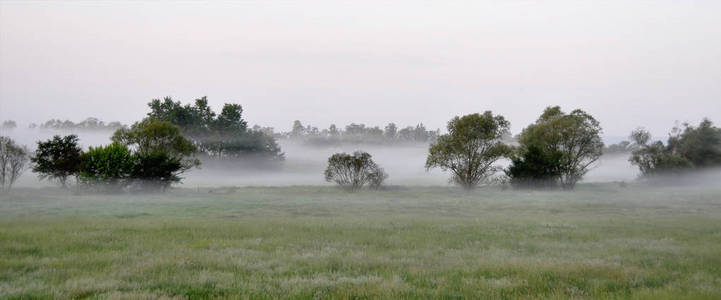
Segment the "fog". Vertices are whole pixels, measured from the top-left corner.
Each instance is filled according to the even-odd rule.
[[[656,136],[665,136],[676,120],[696,123],[703,118],[721,116],[721,84],[721,28],[718,17],[721,7],[720,1],[588,1],[564,0],[556,1],[354,1],[289,1],[179,2],[0,1],[0,118],[40,122],[53,118],[78,120],[90,116],[129,124],[144,117],[150,99],[171,96],[186,103],[206,95],[216,110],[225,102],[241,103],[250,124],[275,127],[278,132],[288,130],[295,119],[324,128],[340,120],[361,121],[372,124],[415,124],[422,121],[428,128],[442,128],[452,116],[491,110],[508,118],[515,133],[535,120],[545,106],[560,105],[567,111],[581,107],[602,122],[605,136],[624,137],[636,126],[645,126]]]
[[[280,186],[303,185],[325,185],[323,174],[329,156],[335,153],[362,150],[371,154],[373,158],[389,175],[387,184],[392,185],[426,186],[449,185],[450,174],[437,169],[425,170],[424,166],[429,145],[421,144],[391,145],[343,145],[332,147],[309,146],[293,140],[281,139],[278,141],[285,155],[285,161],[274,167],[266,164],[259,165],[251,161],[243,161],[235,163],[229,163],[225,161],[206,161],[197,169],[192,169],[183,175],[183,182],[176,186],[189,187],[237,186]],[[85,149],[91,146],[107,145],[110,141],[112,131],[87,131],[83,130],[71,131],[40,129],[17,128],[12,130],[2,130],[2,134],[10,137],[20,144],[33,150],[37,141],[49,139],[54,135],[76,134],[79,138],[79,144]],[[638,170],[628,162],[628,155],[623,154],[603,155],[595,166],[586,176],[583,182],[606,182],[631,181],[637,178]],[[15,185],[19,187],[54,186],[53,182],[39,181],[36,175],[27,170]],[[497,165],[507,167],[508,161],[500,160]]]

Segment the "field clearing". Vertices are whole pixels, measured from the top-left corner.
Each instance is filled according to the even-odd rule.
[[[522,191],[482,188],[472,193],[449,187],[393,187],[384,191],[365,191],[349,194],[332,187],[311,186],[198,189],[177,189],[163,195],[78,195],[57,189],[16,189],[9,195],[0,195],[0,299],[55,298],[304,298],[550,298],[721,299],[721,187],[646,187],[633,184],[626,188],[610,184],[581,184],[575,192],[551,191]]]

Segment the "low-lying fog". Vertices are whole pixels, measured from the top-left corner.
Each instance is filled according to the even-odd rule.
[[[308,146],[282,139],[279,141],[286,158],[281,167],[273,169],[262,169],[248,166],[241,163],[230,165],[207,163],[199,169],[193,169],[184,175],[183,185],[187,187],[267,185],[316,185],[327,184],[322,175],[328,158],[332,153],[362,150],[370,153],[375,161],[384,168],[389,175],[387,185],[448,185],[448,174],[438,169],[426,171],[424,167],[427,151],[427,145],[409,145],[391,146],[369,145],[345,145],[334,147],[322,147]],[[18,143],[34,149],[37,141],[47,139],[57,134],[61,135],[73,133],[79,136],[80,144],[85,147],[108,144],[112,133],[108,131],[83,131],[73,132],[39,129],[17,129],[4,131],[2,135],[10,136]],[[630,181],[636,178],[638,174],[637,168],[631,165],[626,154],[603,156],[594,168],[586,176],[583,182],[599,182]],[[26,171],[15,186],[49,186],[53,183],[39,181],[33,172]],[[505,166],[508,162],[501,161],[499,165]]]

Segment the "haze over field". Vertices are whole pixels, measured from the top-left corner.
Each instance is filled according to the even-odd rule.
[[[86,2],[0,1],[0,120],[15,119],[23,126],[53,118],[78,120],[91,116],[130,123],[144,117],[148,100],[169,95],[187,103],[206,94],[216,109],[225,101],[243,104],[248,122],[287,131],[295,118],[325,128],[331,123],[349,122],[414,124],[421,121],[429,128],[442,128],[452,116],[492,110],[509,118],[515,134],[534,120],[546,105],[560,105],[567,109],[580,108],[597,117],[607,137],[625,137],[632,128],[645,125],[657,138],[665,136],[675,120],[697,123],[704,117],[721,117],[721,58],[721,27],[718,22],[720,1],[459,1],[415,2],[337,1],[201,3],[133,2]]]

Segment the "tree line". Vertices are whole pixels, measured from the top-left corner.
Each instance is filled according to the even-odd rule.
[[[440,130],[428,130],[421,122],[415,126],[408,126],[400,129],[395,123],[390,123],[383,128],[376,126],[371,127],[361,123],[360,124],[352,123],[342,128],[338,128],[335,124],[331,124],[329,128],[320,130],[316,126],[304,125],[298,120],[294,120],[291,132],[280,133],[280,137],[303,142],[309,145],[324,146],[344,144],[387,144],[410,143],[426,143],[435,141],[440,134]]]
[[[191,104],[184,105],[169,98],[152,100],[148,105],[150,110],[146,118],[130,126],[117,129],[108,145],[94,146],[85,151],[78,145],[77,135],[57,136],[37,143],[37,148],[33,153],[6,137],[0,137],[0,181],[3,190],[8,190],[28,166],[42,179],[53,180],[68,188],[73,177],[79,185],[91,190],[119,192],[129,190],[162,191],[181,181],[183,173],[202,164],[199,158],[222,159],[248,157],[261,157],[271,161],[283,161],[284,155],[269,128],[249,128],[242,116],[242,107],[237,104],[225,104],[219,114],[213,112],[204,96]],[[439,168],[451,173],[451,181],[466,189],[472,189],[483,183],[498,182],[521,188],[554,188],[573,189],[603,154],[605,148],[601,138],[602,128],[594,117],[579,109],[567,113],[556,106],[546,108],[536,121],[523,129],[514,145],[508,142],[510,122],[500,115],[495,115],[490,111],[455,117],[448,122],[446,134],[435,134],[429,146],[425,169]],[[633,131],[623,149],[632,149],[629,161],[639,168],[644,178],[652,178],[658,175],[679,174],[695,170],[721,166],[721,130],[706,119],[697,126],[687,124],[673,129],[666,143],[650,140],[650,133],[642,128]],[[365,152],[359,151],[352,154],[337,153],[330,157],[324,174],[325,180],[354,191],[367,186],[378,190],[389,175]],[[380,134],[379,129],[350,124],[344,132],[350,135]],[[293,131],[300,136],[307,135],[307,128],[298,122]],[[396,138],[400,135],[388,125],[382,135]],[[504,169],[495,164],[502,159],[510,160],[510,165]],[[420,135],[429,133],[424,127],[416,126]]]
[[[517,138],[518,145],[512,146],[503,141],[509,134],[510,122],[500,115],[495,115],[489,111],[452,118],[447,124],[447,134],[441,135],[431,144],[425,165],[426,169],[437,168],[450,172],[452,182],[466,189],[475,189],[479,184],[495,181],[503,184],[508,183],[517,188],[552,188],[573,189],[604,153],[604,144],[601,139],[602,127],[594,117],[579,109],[564,113],[559,106],[548,107],[534,123],[524,128]],[[644,179],[663,174],[678,174],[700,169],[721,166],[721,129],[714,127],[710,120],[705,119],[696,127],[684,124],[683,128],[675,128],[666,143],[659,141],[649,144],[650,134],[642,129],[634,130],[629,137],[635,142],[621,144],[625,151],[632,151],[629,160],[632,164],[638,166]],[[380,168],[372,160],[370,154],[361,151],[351,155],[344,153],[334,154],[328,161],[328,167],[325,173],[327,181],[334,182],[351,191],[357,190],[372,180],[372,170]],[[510,159],[510,165],[504,169],[494,164],[502,159]],[[380,183],[388,176],[384,173]],[[381,184],[375,183],[376,188]]]

